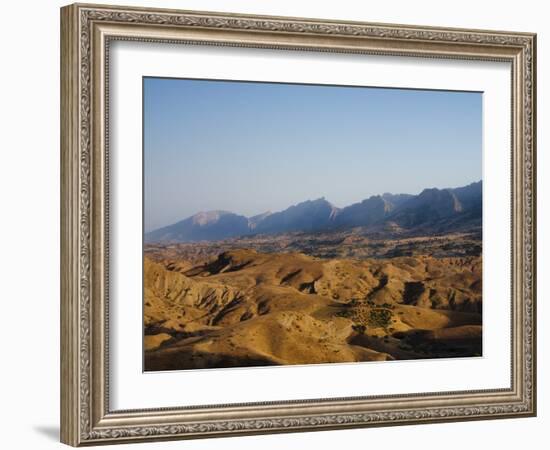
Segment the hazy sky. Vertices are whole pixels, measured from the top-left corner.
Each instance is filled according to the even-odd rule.
[[[324,197],[340,208],[383,192],[416,194],[426,187],[456,187],[480,180],[482,175],[482,94],[458,92],[262,83],[144,78],[144,208],[145,231],[173,223],[201,211],[221,209],[249,216],[269,210],[277,211],[305,200]]]

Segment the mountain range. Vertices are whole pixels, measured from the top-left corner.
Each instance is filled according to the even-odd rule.
[[[171,225],[157,229],[145,234],[145,242],[159,242],[163,241],[184,242],[212,241],[257,234],[277,234],[291,232],[316,232],[347,229],[362,227],[368,229],[404,229],[429,228],[435,232],[447,232],[467,226],[481,226],[482,206],[482,182],[478,181],[463,187],[442,189],[434,188],[424,189],[419,195],[401,194],[392,194],[374,195],[362,201],[343,208],[337,208],[324,198],[308,200],[276,213],[267,212],[251,217],[247,217],[226,211],[215,211],[201,212]]]

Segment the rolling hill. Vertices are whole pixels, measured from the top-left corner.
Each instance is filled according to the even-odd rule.
[[[481,257],[435,258],[429,256],[403,257],[381,260],[320,259],[297,253],[268,254],[242,249],[223,252],[206,263],[190,267],[176,266],[166,260],[144,259],[144,323],[145,371],[342,362],[376,361],[481,355],[482,266]]]

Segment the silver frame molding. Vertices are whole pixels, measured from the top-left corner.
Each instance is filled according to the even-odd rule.
[[[75,446],[142,441],[321,430],[360,427],[535,416],[536,412],[536,291],[536,174],[535,169],[536,35],[529,33],[442,28],[186,11],[75,4],[61,8],[61,435],[62,442]],[[510,187],[512,194],[512,351],[511,360],[512,382],[509,389],[326,399],[148,410],[112,411],[109,407],[108,364],[108,183],[108,70],[109,44],[114,40],[124,40],[368,54],[401,55],[429,58],[508,61],[512,68],[512,182]]]

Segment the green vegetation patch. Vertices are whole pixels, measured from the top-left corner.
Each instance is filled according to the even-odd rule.
[[[336,317],[342,317],[350,319],[354,322],[354,329],[357,331],[364,330],[368,327],[377,328],[382,328],[386,329],[392,324],[393,314],[392,309],[384,306],[380,307],[364,307],[355,307],[347,308],[336,313]]]

